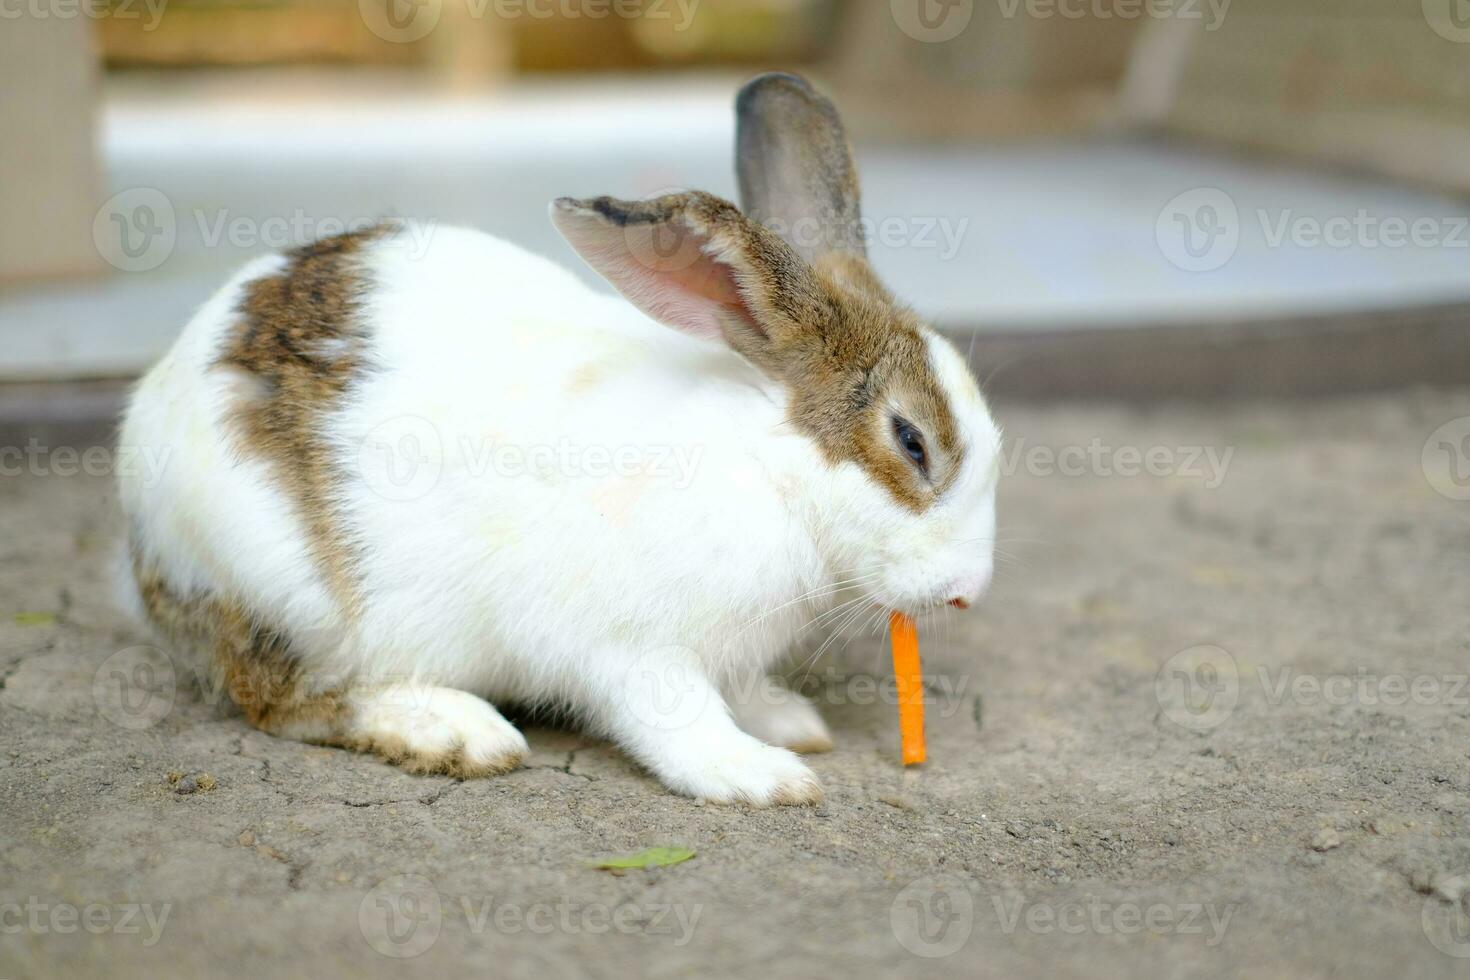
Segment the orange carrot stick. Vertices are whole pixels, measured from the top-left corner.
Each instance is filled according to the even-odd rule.
[[[895,610],[890,617],[890,630],[893,662],[899,708],[902,761],[905,766],[925,762],[926,756],[922,675],[916,626],[912,618]]]

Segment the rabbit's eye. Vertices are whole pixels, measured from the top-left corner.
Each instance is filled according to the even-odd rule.
[[[928,472],[928,463],[926,451],[921,433],[912,424],[901,418],[894,416],[893,423],[895,435],[899,445],[916,466],[927,476]]]

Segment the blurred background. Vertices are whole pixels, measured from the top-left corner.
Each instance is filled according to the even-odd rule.
[[[858,150],[876,265],[900,295],[967,345],[994,391],[1051,396],[1315,392],[1469,377],[1465,327],[1470,298],[1470,3],[1459,0],[393,0],[3,0],[0,36],[0,382],[129,378],[158,356],[190,314],[241,260],[389,215],[477,226],[579,267],[544,217],[555,195],[640,196],[695,186],[733,197],[731,96],[743,79],[768,67],[804,71],[838,101]]]

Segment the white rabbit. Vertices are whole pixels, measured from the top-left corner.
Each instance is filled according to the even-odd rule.
[[[845,601],[868,613],[973,603],[991,578],[999,435],[963,357],[885,291],[865,259],[853,162],[836,111],[801,78],[775,73],[752,80],[737,97],[739,174],[744,210],[698,191],[639,201],[558,199],[550,217],[574,249],[626,299],[595,292],[552,263],[473,230],[383,225],[252,262],[201,309],[131,398],[120,442],[168,453],[161,478],[122,480],[133,574],[146,616],[175,650],[198,655],[252,724],[280,736],[374,752],[413,771],[481,775],[515,768],[528,745],[493,702],[569,708],[589,731],[612,739],[674,791],[712,801],[802,805],[822,798],[819,782],[793,751],[830,748],[829,732],[811,704],[759,682],[813,617]]]

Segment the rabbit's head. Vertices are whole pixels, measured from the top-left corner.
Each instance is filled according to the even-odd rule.
[[[792,426],[811,440],[827,464],[812,518],[828,567],[864,588],[882,605],[914,612],[946,603],[964,607],[979,598],[991,578],[1000,437],[964,358],[883,287],[866,259],[855,168],[837,110],[800,77],[768,73],[747,84],[737,98],[737,166],[743,209],[699,191],[639,201],[558,199],[551,208],[554,224],[585,260],[640,309],[668,326],[727,344],[782,387]]]

